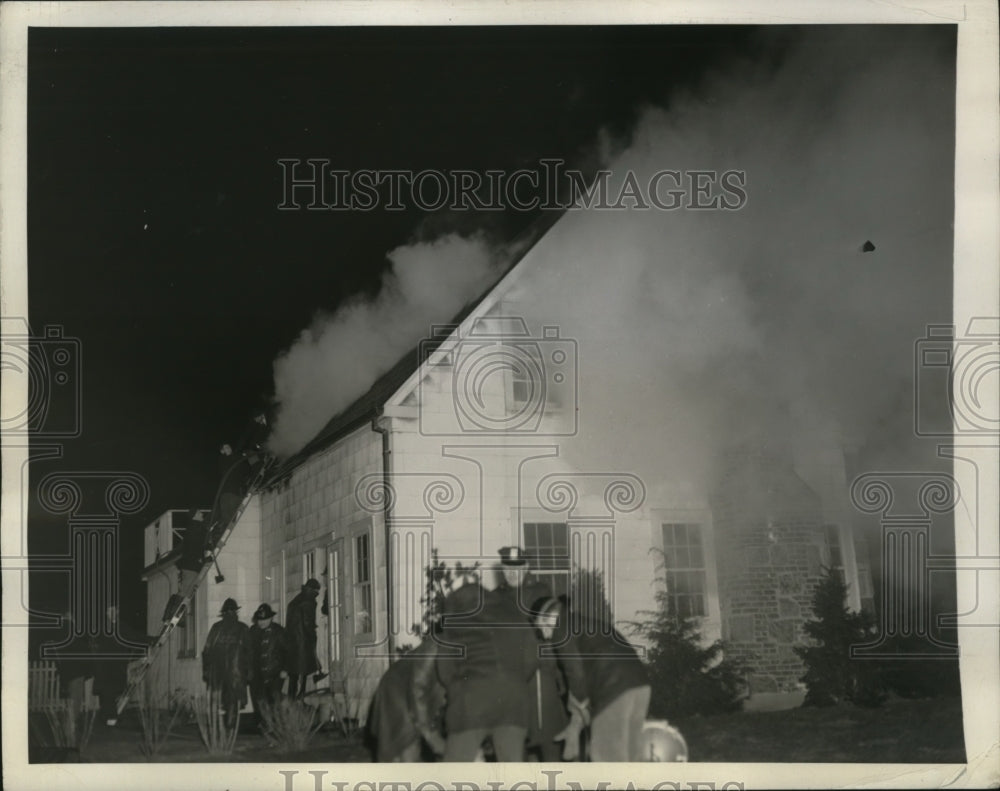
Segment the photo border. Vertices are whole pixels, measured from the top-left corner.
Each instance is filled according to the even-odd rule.
[[[27,317],[27,43],[29,27],[83,27],[547,24],[830,24],[851,23],[956,24],[958,31],[956,118],[954,274],[954,324],[963,328],[975,316],[1000,316],[1000,244],[997,231],[1000,201],[996,163],[1000,136],[998,109],[997,6],[992,2],[911,2],[907,7],[854,0],[805,5],[801,0],[611,4],[602,2],[543,2],[480,0],[465,2],[263,2],[158,2],[4,3],[0,8],[0,296],[3,315]],[[423,788],[456,788],[455,783],[476,783],[480,787],[565,788],[571,782],[588,789],[603,781],[612,788],[689,787],[771,788],[878,787],[983,787],[1000,783],[1000,679],[997,672],[1000,643],[999,629],[960,627],[962,694],[967,764],[673,764],[666,776],[660,764],[630,764],[627,773],[615,764],[559,764],[558,771],[546,764],[426,764],[406,766],[383,764],[171,764],[167,773],[160,764],[27,764],[27,629],[8,626],[2,634],[3,742],[4,784],[10,788],[224,788],[312,791],[319,771],[322,788],[392,788],[395,782],[417,787],[431,775],[436,779]],[[27,618],[20,597],[24,503],[20,475],[29,453],[23,442],[3,446],[0,546],[3,559],[3,624],[24,624]],[[956,556],[997,555],[997,482],[979,493],[982,524],[963,531],[956,513]],[[26,388],[3,387],[4,414],[27,401]],[[993,607],[989,622],[1000,623],[1000,590],[992,573],[992,596],[979,607]],[[955,466],[956,483],[967,492],[976,486],[968,464]],[[977,446],[985,461],[996,465],[996,437]],[[968,575],[957,575],[959,599],[969,594]]]

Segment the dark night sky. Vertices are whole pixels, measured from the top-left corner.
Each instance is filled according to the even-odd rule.
[[[272,363],[320,309],[332,310],[347,296],[377,290],[388,250],[422,236],[485,225],[500,240],[511,237],[535,217],[511,212],[486,217],[404,212],[281,212],[281,157],[327,157],[343,168],[515,169],[552,156],[585,165],[601,128],[624,135],[645,103],[669,104],[671,94],[763,47],[761,30],[747,27],[548,28],[32,29],[29,38],[29,313],[33,331],[56,323],[83,345],[82,436],[66,442],[63,459],[34,464],[32,482],[53,470],[130,470],[146,476],[153,491],[148,509],[123,523],[122,591],[140,594],[136,571],[141,562],[141,528],[164,509],[207,504],[215,489],[217,446],[234,438],[272,393]],[[48,518],[31,499],[31,551],[57,550],[66,533],[65,518]],[[766,56],[778,61],[791,29],[766,35]],[[59,606],[60,587],[34,584],[40,606]],[[141,617],[140,596],[128,617]]]

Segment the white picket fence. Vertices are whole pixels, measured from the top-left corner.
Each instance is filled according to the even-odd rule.
[[[69,699],[61,697],[60,690],[60,679],[54,661],[50,660],[29,661],[29,710],[33,712],[56,711],[67,709]],[[83,710],[95,710],[99,708],[99,700],[93,692],[93,679],[88,679],[85,683],[84,701]]]
[[[31,660],[29,664],[29,712],[59,711],[67,709],[68,699],[61,696],[61,684],[54,660]],[[83,710],[99,710],[99,698],[93,691],[93,678],[85,681]],[[128,678],[129,682],[140,667],[140,662],[134,661],[129,664]]]

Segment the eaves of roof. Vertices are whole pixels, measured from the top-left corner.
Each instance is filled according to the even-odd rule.
[[[264,483],[264,488],[272,486],[288,476],[312,456],[328,447],[377,416],[384,405],[421,365],[428,354],[448,338],[446,334],[432,339],[427,339],[401,357],[388,371],[378,378],[366,392],[346,408],[332,418],[316,436],[299,451],[279,464]],[[477,308],[512,269],[518,264],[564,213],[563,211],[546,211],[513,240],[512,246],[523,250],[475,300],[466,305],[450,324],[456,327]]]

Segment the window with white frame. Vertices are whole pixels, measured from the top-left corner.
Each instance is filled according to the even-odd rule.
[[[524,549],[530,563],[533,576],[547,585],[554,596],[566,595],[569,591],[570,559],[568,528],[567,523],[539,522],[527,522],[523,524]]]
[[[707,616],[707,597],[706,568],[702,526],[700,523],[662,523],[662,543],[669,612],[680,618]]]
[[[316,569],[315,554],[311,551],[302,554],[303,585],[307,580],[316,578],[315,569]]]
[[[366,532],[354,537],[354,634],[365,634],[373,631],[373,599],[371,561],[371,543],[369,533]]]

